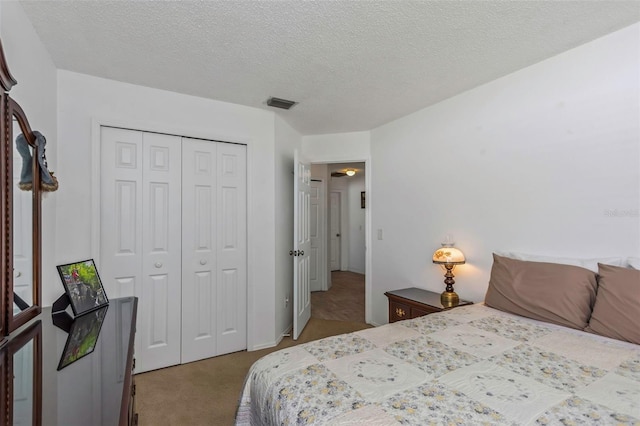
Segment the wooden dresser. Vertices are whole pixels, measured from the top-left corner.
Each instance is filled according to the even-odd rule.
[[[74,319],[58,315],[52,316],[50,307],[42,309],[42,313],[33,320],[10,335],[8,341],[0,351],[0,366],[3,378],[0,425],[32,425],[71,426],[75,425],[106,426],[125,426],[138,424],[135,410],[134,355],[134,341],[137,310],[137,297],[111,299],[105,311],[93,311]]]
[[[446,307],[441,304],[440,298],[440,294],[426,290],[414,287],[390,291],[385,293],[388,299],[389,305],[389,321],[390,323],[402,320],[410,319],[454,308],[454,307]],[[459,304],[455,307],[474,304],[472,301],[460,300]]]

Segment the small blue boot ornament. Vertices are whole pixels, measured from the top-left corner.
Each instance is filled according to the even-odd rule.
[[[41,181],[40,186],[41,190],[47,192],[52,192],[58,190],[58,181],[54,174],[48,170],[47,162],[45,153],[46,139],[39,131],[33,131],[36,141],[36,150],[37,159],[39,164]],[[32,190],[33,173],[32,168],[32,160],[31,149],[24,135],[20,134],[16,139],[16,144],[17,150],[22,157],[22,167],[18,186],[21,190],[28,191]]]

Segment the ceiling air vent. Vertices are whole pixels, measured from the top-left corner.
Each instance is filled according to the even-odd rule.
[[[267,105],[274,107],[288,110],[289,109],[298,102],[272,97],[267,100]]]

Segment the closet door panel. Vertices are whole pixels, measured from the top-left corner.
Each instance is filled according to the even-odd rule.
[[[164,367],[180,363],[181,339],[181,208],[181,137],[152,133],[143,133],[143,141],[142,230],[142,242],[143,258],[142,265],[143,283],[139,298],[139,317],[143,317],[138,326],[137,336],[141,344],[135,350],[141,355],[138,371],[145,371]]]
[[[217,291],[216,311],[218,327],[217,332],[218,355],[246,349],[246,323],[247,277],[246,266],[247,262],[246,207],[246,146],[233,144],[221,143],[218,146],[218,204],[216,229],[219,237],[217,249],[218,265],[217,275],[219,284]]]
[[[183,218],[182,241],[182,265],[183,269],[182,282],[183,308],[182,317],[183,321],[182,332],[182,362],[189,362],[217,355],[216,334],[216,295],[217,281],[216,242],[217,202],[216,192],[217,172],[217,143],[187,138],[183,138],[183,181],[182,200]]]
[[[136,284],[142,281],[142,200],[141,194],[142,182],[142,132],[106,127],[101,127],[101,258],[98,267],[108,298],[124,297],[136,295]]]

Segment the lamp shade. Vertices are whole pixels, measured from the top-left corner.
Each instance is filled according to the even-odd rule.
[[[438,264],[448,264],[457,265],[465,263],[465,258],[463,253],[459,249],[452,247],[443,247],[436,250],[433,255],[433,263]]]

